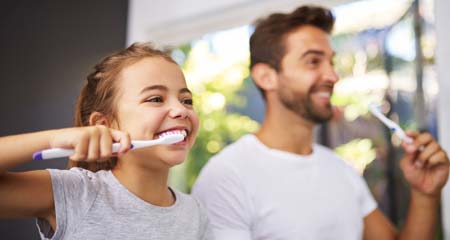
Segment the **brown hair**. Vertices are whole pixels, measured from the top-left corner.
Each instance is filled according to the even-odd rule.
[[[142,59],[149,57],[161,57],[170,62],[175,63],[175,61],[166,53],[160,50],[156,49],[149,43],[134,43],[129,47],[106,57],[94,66],[94,70],[87,76],[87,80],[78,98],[75,113],[75,121],[74,125],[77,127],[85,126],[89,126],[89,118],[92,113],[97,112],[101,113],[111,119],[115,118],[115,98],[117,94],[116,83],[120,76],[121,71],[125,68],[137,62]],[[96,162],[92,163],[69,161],[69,167],[79,167],[94,171],[105,169],[106,170],[112,169],[116,164],[117,158],[113,157],[105,162]]]
[[[300,27],[308,25],[316,27],[330,34],[334,24],[334,17],[330,10],[317,6],[302,6],[287,14],[277,13],[272,14],[265,18],[258,20],[255,24],[255,30],[250,39],[250,70],[256,63],[264,63],[269,65],[277,71],[281,71],[281,61],[285,53],[284,40],[289,33],[299,28]],[[263,94],[264,97],[264,94],[261,88],[260,90]]]

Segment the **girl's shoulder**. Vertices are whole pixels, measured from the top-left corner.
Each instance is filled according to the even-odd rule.
[[[110,176],[110,171],[101,171],[93,172],[82,168],[74,167],[74,168],[62,170],[60,169],[46,169],[49,171],[51,178],[54,194],[60,194],[66,197],[73,196],[76,198],[82,196],[91,196],[95,195],[98,191],[108,184]]]
[[[77,167],[72,167],[74,168],[66,169],[47,169],[50,173],[52,177],[58,177],[64,179],[76,179],[95,180],[99,180],[107,178],[109,174],[108,175],[109,171],[101,170],[102,171],[93,172],[89,170]]]
[[[195,197],[191,195],[181,192],[172,189],[177,197],[178,204],[182,206],[179,207],[180,210],[179,214],[187,219],[191,219],[192,220],[196,219],[196,223],[203,233],[204,234],[209,231],[209,224],[210,224],[206,209],[199,200]]]
[[[177,190],[170,187],[171,192],[172,191],[176,198],[176,200],[179,204],[186,205],[188,206],[197,208],[199,205],[199,204],[198,200],[191,195]]]
[[[206,211],[205,211],[203,206],[199,200],[195,197],[189,194],[187,194],[183,192],[181,192],[172,188],[171,189],[175,194],[177,201],[176,199],[178,205],[182,205],[182,208],[185,208],[192,209],[190,210],[198,213],[201,215],[206,215]]]

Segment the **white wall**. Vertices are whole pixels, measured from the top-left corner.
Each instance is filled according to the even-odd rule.
[[[437,63],[437,70],[439,82],[439,92],[438,115],[439,136],[440,142],[443,147],[450,154],[450,111],[448,104],[450,101],[450,95],[448,94],[450,91],[450,73],[449,69],[450,59],[450,33],[448,28],[450,20],[450,16],[448,12],[450,9],[450,1],[446,0],[435,0],[435,13],[436,21],[437,43],[436,59]],[[443,223],[445,238],[446,240],[450,240],[450,184],[446,184],[442,198],[442,207]]]
[[[303,4],[310,3],[318,4],[330,7],[355,0],[318,0],[314,1],[296,0],[228,0],[224,1],[202,0],[130,0],[129,5],[127,44],[138,41],[150,41],[166,45],[175,45],[189,41],[210,32],[226,29],[251,23],[259,17],[278,11],[289,11]]]

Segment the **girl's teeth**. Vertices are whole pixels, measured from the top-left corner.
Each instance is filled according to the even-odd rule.
[[[163,137],[169,135],[178,134],[182,134],[185,138],[187,135],[187,131],[185,130],[173,130],[175,131],[171,131],[165,132],[159,135],[159,137]]]

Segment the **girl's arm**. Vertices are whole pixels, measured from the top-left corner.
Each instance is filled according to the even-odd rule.
[[[32,160],[32,154],[37,151],[49,148],[51,147],[49,142],[53,135],[55,135],[59,130],[50,130],[46,131],[31,133],[2,137],[0,139],[0,174],[2,174],[6,171],[21,164],[28,162]]]
[[[50,175],[47,170],[40,170],[18,173],[10,173],[6,171],[23,163],[32,161],[32,154],[37,151],[49,148],[59,147],[64,148],[72,148],[76,151],[69,159],[76,161],[96,161],[109,158],[111,156],[112,142],[120,142],[122,146],[119,154],[127,151],[130,147],[130,139],[129,134],[98,125],[87,127],[59,129],[4,137],[0,137],[0,218],[9,218],[38,217],[47,219],[51,224],[54,219],[54,206],[53,193]]]

